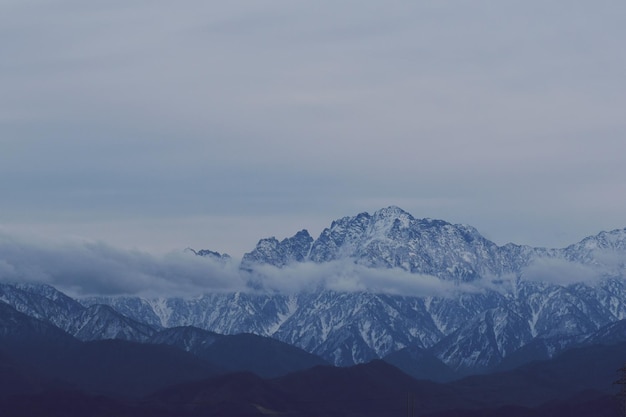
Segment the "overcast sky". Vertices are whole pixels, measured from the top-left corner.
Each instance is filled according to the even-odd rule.
[[[88,240],[157,254],[190,246],[225,252],[237,257],[252,249],[260,238],[272,236],[282,239],[305,227],[316,237],[334,219],[396,204],[414,215],[470,224],[495,242],[561,247],[603,230],[626,227],[626,4],[623,0],[485,1],[258,1],[80,1],[0,0],[0,233],[64,240]]]

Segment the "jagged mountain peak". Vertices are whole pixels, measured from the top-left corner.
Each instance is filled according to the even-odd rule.
[[[310,234],[307,229],[302,229],[294,235],[294,238],[309,238],[311,237]]]
[[[305,229],[281,241],[273,237],[260,240],[253,251],[244,255],[241,268],[251,271],[255,269],[255,265],[271,265],[281,268],[296,262],[326,263],[336,261],[344,261],[372,268],[399,268],[411,273],[432,275],[441,279],[465,282],[487,277],[497,277],[505,275],[520,275],[527,266],[540,258],[576,262],[598,268],[605,268],[603,275],[617,276],[626,270],[626,264],[616,253],[626,250],[626,229],[618,229],[589,237],[564,249],[549,249],[511,244],[500,246],[484,237],[474,227],[464,224],[453,224],[443,220],[427,218],[419,219],[397,206],[389,206],[376,211],[372,214],[365,212],[335,220],[314,240]]]
[[[371,216],[376,221],[391,219],[393,221],[398,220],[405,221],[409,221],[414,220],[413,216],[409,213],[397,206],[392,205],[378,210]]]
[[[479,277],[486,273],[497,275],[511,270],[504,259],[493,259],[499,255],[497,245],[485,239],[473,226],[455,225],[442,220],[426,219],[417,219],[397,206],[389,206],[370,214],[366,212],[333,221],[329,227],[324,229],[316,240],[312,239],[308,232],[304,230],[289,238],[279,241],[275,238],[262,239],[253,251],[243,256],[242,268],[253,271],[255,263],[282,267],[293,262],[307,262],[322,263],[340,260],[347,260],[367,267],[400,268],[412,273],[432,274],[444,279],[468,281]]]
[[[610,231],[604,231],[592,236],[586,237],[579,242],[569,246],[562,250],[565,258],[571,262],[577,262],[597,268],[605,269],[604,273],[610,275],[621,275],[621,273],[626,271],[626,263],[623,254],[626,249],[626,228],[624,229],[617,229]]]
[[[314,240],[305,228],[291,237],[279,241],[274,237],[265,238],[260,240],[253,251],[244,255],[241,267],[244,269],[252,269],[254,264],[270,264],[276,266],[281,267],[293,262],[303,262],[307,259],[311,246]]]
[[[357,227],[361,226],[365,228],[370,227],[371,229],[384,230],[389,229],[396,224],[406,228],[411,226],[411,224],[417,220],[411,214],[396,206],[390,206],[376,211],[371,215],[366,212],[362,212],[354,216],[347,216],[340,219],[336,220],[331,223],[330,230],[349,227]]]
[[[619,249],[621,250],[626,249],[626,228],[622,229],[616,229],[609,231],[603,231],[595,235],[586,237],[579,242],[569,246],[565,249],[584,249],[588,250],[601,249]]]
[[[184,250],[192,253],[195,255],[210,258],[216,260],[223,261],[227,261],[231,260],[231,256],[225,253],[219,253],[219,252],[206,249],[195,250],[189,247]]]

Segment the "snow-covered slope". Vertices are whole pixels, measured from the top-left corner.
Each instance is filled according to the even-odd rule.
[[[149,339],[157,330],[150,326],[124,316],[108,305],[96,304],[85,309],[77,316],[76,316],[67,330],[71,334],[81,340],[86,341],[108,339],[114,339],[143,342]]]
[[[81,340],[122,339],[132,341],[144,341],[154,333],[155,329],[151,326],[126,317],[109,306],[105,305],[94,305],[87,308],[77,301],[48,285],[32,284],[0,284],[0,300],[30,317],[42,320],[51,324]]]
[[[495,277],[518,272],[536,256],[556,256],[558,252],[510,244],[500,247],[480,235],[477,230],[467,225],[451,224],[442,220],[417,219],[398,207],[392,206],[378,211],[373,214],[363,213],[353,217],[345,217],[335,221],[314,241],[305,229],[292,237],[279,242],[276,238],[262,239],[253,251],[244,255],[243,264],[246,269],[254,269],[254,264],[266,264],[282,267],[294,262],[309,262],[322,263],[337,260],[348,259],[365,266],[375,268],[399,268],[409,272],[432,275],[446,280],[461,281],[470,281],[485,277]]]
[[[36,319],[47,321],[60,328],[65,330],[71,326],[76,316],[82,313],[84,308],[79,302],[50,286],[38,284],[4,284],[0,283],[0,300],[5,302],[13,307],[18,311]]]
[[[428,349],[446,364],[461,372],[492,367],[509,354],[536,338],[561,338],[590,333],[606,324],[622,319],[626,308],[626,291],[621,281],[609,280],[594,288],[579,284],[566,287],[533,283],[520,283],[517,295],[492,291],[448,297],[409,297],[361,292],[344,293],[331,291],[312,292],[295,295],[215,294],[192,300],[178,299],[141,300],[148,306],[168,306],[169,310],[178,312],[163,318],[166,326],[192,325],[221,334],[233,334],[247,332],[271,336],[315,354],[337,365],[348,365],[382,357],[408,346]],[[137,298],[99,298],[98,302],[121,306],[130,313],[129,305],[139,305]]]

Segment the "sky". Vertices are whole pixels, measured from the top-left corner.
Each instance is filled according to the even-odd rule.
[[[271,236],[281,239],[307,228],[315,238],[332,220],[397,204],[417,218],[428,217],[469,224],[499,245],[509,242],[561,248],[600,231],[626,227],[626,75],[626,2],[614,0],[494,1],[267,1],[127,1],[0,0],[0,233],[4,240],[60,242],[70,248],[77,241],[147,257],[191,247],[226,252],[237,258],[253,249],[259,239]]]

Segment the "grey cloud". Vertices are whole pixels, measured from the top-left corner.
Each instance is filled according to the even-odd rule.
[[[439,279],[433,276],[421,274],[415,274],[399,269],[380,269],[370,268],[354,263],[351,259],[334,261],[318,264],[310,262],[296,263],[280,268],[264,265],[255,268],[252,278],[265,289],[287,293],[292,293],[302,291],[309,291],[322,288],[340,292],[367,292],[413,296],[449,296],[461,292],[477,292],[483,290],[479,286],[464,284],[457,284]]]
[[[21,238],[0,232],[0,282],[30,282],[50,284],[72,295],[118,295],[175,296],[191,297],[206,293],[243,291],[247,292],[266,291],[287,294],[325,289],[341,292],[369,292],[392,295],[449,297],[464,293],[478,293],[488,291],[507,293],[514,291],[518,278],[514,273],[499,277],[486,277],[480,280],[464,283],[445,281],[429,275],[415,274],[399,269],[376,269],[357,264],[350,259],[333,261],[320,264],[310,262],[294,263],[281,268],[268,265],[258,265],[253,272],[240,270],[237,260],[225,262],[208,257],[197,256],[187,251],[171,252],[157,256],[135,250],[119,249],[100,242],[73,241],[53,242]],[[603,278],[597,267],[554,258],[538,258],[521,272],[521,279],[561,286],[582,283],[593,285]],[[611,253],[599,252],[595,257],[618,274],[624,272],[623,260]]]
[[[184,252],[172,252],[159,256],[151,255],[140,251],[119,249],[99,242],[44,242],[18,238],[5,233],[0,235],[0,280],[7,282],[33,282],[50,284],[75,295],[99,294],[104,295],[133,294],[169,296],[191,296],[209,292],[244,291],[256,291],[248,283],[260,283],[263,291],[274,291],[282,293],[294,293],[322,288],[343,292],[365,291],[401,295],[426,296],[446,296],[461,292],[475,292],[483,290],[482,285],[456,285],[428,275],[412,274],[399,269],[373,269],[344,260],[318,264],[307,262],[294,264],[281,268],[265,265],[258,266],[252,274],[238,269],[237,261],[226,263]]]
[[[532,262],[523,270],[521,275],[523,280],[549,283],[562,286],[578,283],[592,284],[598,281],[601,277],[600,271],[592,266],[572,262],[562,259],[545,257],[536,259]]]
[[[275,291],[283,293],[293,293],[321,288],[344,292],[366,291],[400,295],[431,296],[444,296],[461,291],[476,291],[475,287],[455,285],[432,276],[413,274],[397,269],[381,270],[364,267],[348,260],[330,262],[322,264],[298,263],[282,268],[270,266],[259,266],[252,274],[239,270],[236,262],[223,262],[185,252],[173,252],[157,256],[135,250],[123,250],[98,242],[46,242],[21,239],[6,234],[0,234],[0,280],[7,282],[32,282],[49,284],[75,295],[109,295],[130,294],[172,296],[192,296],[210,292],[256,291],[246,284],[250,281],[260,283],[264,291]]]
[[[0,235],[0,278],[4,281],[15,281],[45,283],[77,295],[102,294],[123,294],[192,295],[205,292],[234,291],[244,289],[245,285],[233,264],[225,264],[206,258],[182,252],[156,256],[137,251],[122,250],[97,242],[68,242],[60,243],[28,242],[4,235]]]
[[[624,253],[619,251],[606,249],[598,249],[593,251],[591,255],[596,262],[602,267],[614,274],[618,274],[622,272],[626,271],[626,259],[624,259]]]

